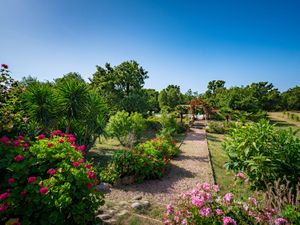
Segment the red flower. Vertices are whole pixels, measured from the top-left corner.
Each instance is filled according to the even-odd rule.
[[[36,182],[36,177],[29,177],[27,178],[28,182],[28,183],[32,183]]]
[[[40,188],[40,193],[42,194],[46,194],[48,192],[48,188],[44,187]]]
[[[14,157],[14,160],[17,161],[21,161],[23,158],[24,157],[20,155],[16,155],[18,156]]]
[[[64,143],[64,140],[60,139],[57,141],[60,143]]]
[[[55,135],[59,135],[63,133],[59,130],[54,130],[52,133]]]
[[[18,140],[23,140],[25,138],[22,136],[18,136],[18,138],[17,136]]]
[[[40,140],[45,139],[45,135],[44,134],[40,134],[40,136],[39,134],[37,138]]]
[[[0,194],[0,200],[3,200],[9,197],[10,195],[11,194],[7,192],[3,192],[5,193]]]
[[[19,194],[23,196],[27,194],[27,192],[23,190],[24,191],[19,192],[21,193]]]
[[[1,67],[5,68],[3,69],[8,69],[8,65],[6,64],[1,64]]]
[[[53,175],[57,172],[56,171],[54,168],[50,168],[47,172],[48,174]]]
[[[71,164],[75,167],[77,167],[81,164],[78,162],[74,162]]]
[[[2,212],[6,211],[9,207],[10,206],[6,203],[0,206],[0,212]]]
[[[88,190],[89,189],[93,188],[93,184],[89,182],[87,185]]]
[[[23,147],[24,149],[28,149],[29,145],[30,144],[25,143],[27,144],[23,144]]]
[[[20,140],[14,140],[13,143],[14,148],[15,147],[19,147],[21,144]]]
[[[82,151],[82,153],[85,149],[85,145],[80,145],[82,146],[77,146],[77,150]]]
[[[6,145],[9,145],[10,141],[10,140],[7,136],[3,136],[2,138],[1,136],[0,142]]]
[[[85,159],[81,159],[77,162],[82,163],[86,162],[85,161]]]
[[[12,177],[8,179],[8,183],[10,184],[14,183],[15,179]]]
[[[93,166],[91,164],[87,164],[85,167],[88,169],[89,169]]]
[[[48,146],[50,149],[54,144],[53,143],[49,143]]]
[[[96,173],[95,175],[92,171],[87,171],[86,173],[88,174],[90,179],[97,179]]]

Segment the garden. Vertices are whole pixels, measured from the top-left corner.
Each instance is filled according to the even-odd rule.
[[[179,198],[172,202],[156,201],[146,210],[140,208],[129,210],[126,216],[110,222],[116,224],[225,224],[300,224],[300,147],[299,130],[300,90],[298,86],[281,93],[271,84],[267,82],[254,83],[246,86],[226,88],[223,80],[214,80],[209,82],[206,93],[200,94],[190,91],[182,94],[179,86],[171,85],[160,91],[143,88],[149,73],[135,61],[126,61],[116,66],[107,63],[104,67],[97,66],[96,71],[87,83],[78,73],[71,72],[51,81],[42,82],[33,77],[25,77],[21,80],[15,81],[8,65],[1,64],[0,77],[0,224],[98,224],[107,223],[107,219],[96,216],[96,212],[115,204],[113,192],[108,195],[103,186],[130,194],[134,188],[140,188],[139,193],[147,192],[141,188],[146,184],[156,188],[172,177],[174,185],[182,180],[198,180],[189,191],[182,188]],[[203,171],[202,164],[211,170],[212,180],[207,180]],[[171,188],[166,186],[162,195],[175,195]],[[134,215],[148,218],[150,222],[143,220],[134,220]],[[198,155],[198,144],[208,155]],[[180,168],[184,160],[187,164]]]

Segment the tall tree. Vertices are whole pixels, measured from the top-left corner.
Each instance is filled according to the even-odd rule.
[[[159,95],[158,99],[160,107],[161,108],[166,107],[173,111],[177,105],[181,104],[182,102],[182,95],[180,91],[180,87],[176,85],[169,85],[167,88],[162,90]]]

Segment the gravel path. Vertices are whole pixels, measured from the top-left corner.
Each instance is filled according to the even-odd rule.
[[[135,196],[141,195],[140,196],[158,204],[166,204],[172,202],[174,204],[180,193],[192,189],[197,182],[208,182],[213,183],[213,177],[211,167],[209,160],[209,155],[205,131],[195,127],[188,132],[186,137],[180,148],[181,152],[177,158],[172,160],[168,168],[165,176],[160,180],[154,180],[146,181],[141,184],[126,185],[112,188],[111,192],[106,194],[106,198],[111,201],[126,201],[130,200]]]

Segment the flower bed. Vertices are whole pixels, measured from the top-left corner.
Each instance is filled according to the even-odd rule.
[[[223,196],[218,194],[219,190],[218,185],[211,185],[207,183],[202,184],[197,184],[193,190],[182,194],[178,209],[175,209],[171,204],[167,205],[167,209],[166,216],[164,220],[164,225],[173,225],[178,224],[187,225],[185,224],[217,225],[221,224],[226,225],[230,225],[243,224],[247,225],[256,224],[266,224],[285,225],[289,224],[287,220],[279,216],[277,212],[273,209],[261,208],[255,198],[251,197],[245,202],[237,201],[232,193],[228,193]]]
[[[19,135],[16,139],[10,139],[5,136],[0,139],[0,181],[0,223],[12,220],[24,224],[83,224],[96,222],[94,212],[104,201],[102,194],[95,191],[95,186],[98,181],[91,164],[85,160],[83,156],[85,146],[75,146],[75,136],[68,134],[64,134],[57,130],[47,137],[41,134],[33,141]]]
[[[175,144],[163,139],[156,138],[141,144],[140,144],[134,148],[125,150],[125,149],[117,151],[114,155],[110,163],[106,169],[101,172],[101,180],[111,183],[118,181],[118,180],[129,176],[134,177],[134,182],[140,182],[144,180],[151,179],[156,179],[162,177],[165,172],[166,166],[170,160],[172,158],[178,154],[179,150],[175,145]]]

